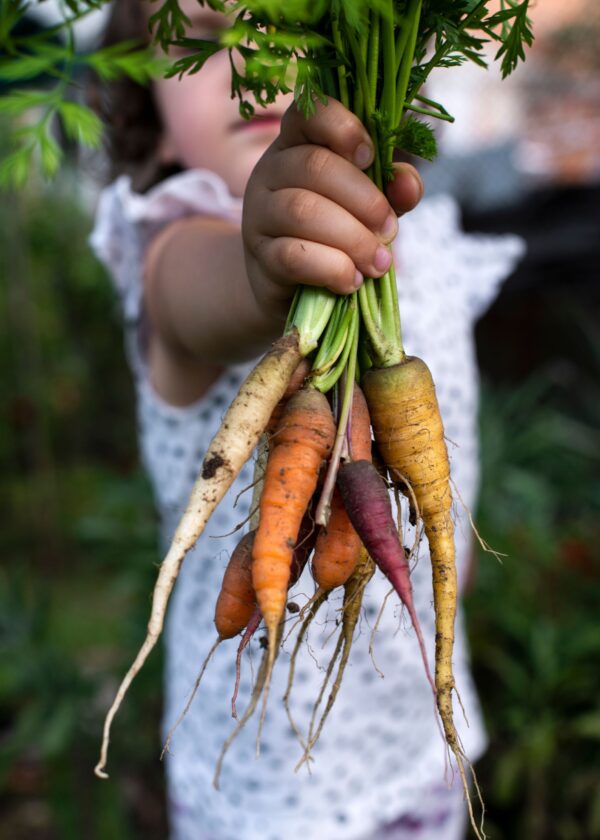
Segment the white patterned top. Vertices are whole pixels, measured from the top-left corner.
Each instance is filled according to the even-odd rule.
[[[395,596],[389,599],[373,648],[381,679],[368,655],[369,635],[389,584],[378,572],[366,590],[364,609],[340,693],[316,747],[311,772],[293,770],[302,752],[282,707],[292,636],[277,662],[259,760],[254,760],[257,719],[252,719],[226,757],[219,793],[211,785],[216,759],[233,725],[230,709],[237,639],[222,644],[216,651],[191,710],[175,734],[167,766],[173,836],[181,840],[355,840],[405,812],[423,789],[444,783],[444,747],[434,718],[433,701],[410,622]],[[466,506],[474,509],[478,483],[478,381],[472,331],[475,320],[485,311],[524,249],[518,238],[466,235],[460,230],[458,207],[449,196],[435,196],[402,218],[394,250],[406,352],[426,359],[434,377],[449,446],[453,479]],[[160,514],[163,549],[168,544],[211,438],[251,364],[231,366],[198,402],[184,408],[169,406],[152,390],[139,342],[142,286],[142,258],[147,244],[161,227],[186,214],[205,214],[240,221],[241,201],[229,195],[223,182],[210,171],[188,171],[168,179],[142,196],[132,193],[128,177],[121,177],[102,193],[91,243],[112,274],[122,304],[129,355],[136,379],[141,453],[152,482]],[[203,659],[216,636],[212,617],[223,570],[241,532],[230,533],[248,514],[251,491],[244,492],[235,507],[236,496],[252,482],[252,463],[248,463],[214,514],[206,530],[185,561],[170,604],[165,632],[166,658],[164,732],[168,731],[185,703]],[[313,625],[298,661],[291,710],[304,732],[337,636],[333,633],[342,595],[335,592]],[[458,614],[453,671],[470,726],[455,702],[455,721],[468,756],[475,761],[486,747],[481,715],[470,675],[462,616]],[[424,540],[412,576],[416,607],[433,667],[434,633],[430,561]],[[473,537],[463,505],[455,502],[458,581],[463,581]],[[256,639],[244,660],[238,708],[244,710],[261,651]],[[300,604],[315,590],[307,569],[290,596]],[[410,544],[414,533],[405,521],[405,542]]]

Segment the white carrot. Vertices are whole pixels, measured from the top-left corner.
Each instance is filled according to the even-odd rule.
[[[99,778],[109,778],[105,770],[112,722],[131,683],[155,645],[161,633],[169,597],[186,554],[200,536],[213,512],[254,450],[270,418],[272,411],[284,394],[291,376],[301,359],[297,332],[295,331],[278,340],[245,380],[227,412],[218,431],[209,446],[203,462],[201,472],[192,490],[188,504],[175,533],[171,546],[160,567],[153,594],[151,613],[146,637],[134,661],[125,675],[105,719],[100,757],[94,771]]]

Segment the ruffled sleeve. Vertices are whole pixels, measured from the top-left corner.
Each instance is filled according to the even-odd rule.
[[[149,243],[159,230],[176,219],[192,215],[208,215],[237,223],[241,222],[242,201],[230,194],[224,182],[212,172],[201,170],[190,170],[167,179],[143,195],[132,191],[130,178],[124,175],[102,191],[98,204],[94,228],[90,238],[90,243],[96,254],[110,272],[121,302],[125,322],[135,321],[140,317],[142,290],[142,270],[144,254]]]

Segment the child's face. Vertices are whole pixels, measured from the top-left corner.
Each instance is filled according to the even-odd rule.
[[[242,196],[253,168],[266,149],[277,138],[282,113],[292,100],[291,94],[283,97],[267,109],[257,108],[257,118],[250,122],[240,118],[237,99],[230,98],[230,66],[227,50],[222,50],[207,60],[199,73],[171,79],[160,79],[155,82],[156,99],[165,130],[161,147],[161,158],[164,163],[176,163],[186,168],[208,168],[224,179],[233,195]],[[185,35],[212,40],[227,24],[226,17],[198,4],[197,0],[180,0],[180,6],[190,19],[192,24]]]

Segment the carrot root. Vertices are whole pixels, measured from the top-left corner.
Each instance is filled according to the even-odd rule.
[[[287,686],[283,699],[284,705],[289,722],[299,741],[303,749],[307,749],[302,735],[292,715],[290,705],[290,697],[294,681],[296,661],[302,642],[311,623],[319,609],[329,596],[329,592],[323,591],[318,598],[311,599],[312,602],[308,616],[304,619],[298,634],[290,660]]]
[[[234,729],[227,738],[224,744],[215,769],[215,773],[213,779],[213,786],[219,791],[219,782],[223,764],[226,755],[229,749],[247,722],[254,713],[259,700],[265,688],[270,666],[272,668],[281,638],[281,630],[279,630],[273,655],[271,650],[266,650],[261,661],[261,665],[248,707]]]
[[[343,610],[344,614],[341,633],[322,685],[321,691],[313,708],[306,748],[304,755],[297,766],[296,770],[306,761],[310,758],[310,753],[318,741],[326,720],[333,707],[339,691],[352,646],[354,634],[360,614],[365,588],[375,572],[375,565],[364,548],[355,570],[345,586]],[[341,650],[341,655],[335,679],[324,710],[315,733],[314,726],[316,718],[316,713],[335,662]]]
[[[224,639],[219,635],[210,649],[202,665],[186,704],[176,721],[169,731],[160,756],[160,760],[163,760],[165,753],[169,752],[170,743],[176,730],[187,714],[195,697],[208,664],[214,652],[218,646]]]

